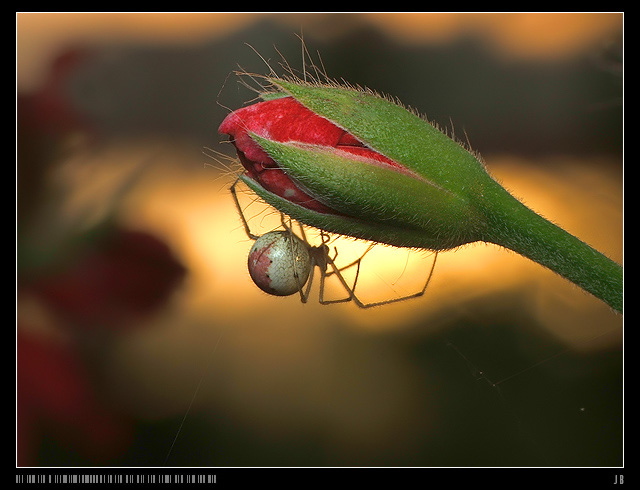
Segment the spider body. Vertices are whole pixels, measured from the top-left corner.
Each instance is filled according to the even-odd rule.
[[[310,244],[305,235],[304,228],[300,225],[300,236],[295,234],[290,224],[286,224],[283,215],[281,219],[283,230],[271,231],[259,236],[252,233],[242,211],[235,189],[239,179],[230,188],[235,204],[248,237],[254,241],[248,256],[248,267],[251,278],[260,289],[269,294],[277,296],[289,296],[298,292],[303,303],[307,303],[312,285],[315,267],[319,269],[320,276],[319,291],[319,303],[328,304],[353,301],[358,307],[365,308],[398,302],[422,296],[426,290],[434,271],[437,254],[435,256],[424,287],[419,291],[410,295],[372,303],[364,303],[356,296],[355,292],[362,259],[373,246],[373,244],[355,261],[340,268],[334,263],[339,251],[335,249],[332,257],[328,244],[331,237],[321,229],[320,233],[322,244],[315,246]],[[346,292],[348,296],[338,299],[324,299],[325,279],[333,274]],[[351,267],[356,267],[355,277],[352,285],[348,284],[341,272]]]

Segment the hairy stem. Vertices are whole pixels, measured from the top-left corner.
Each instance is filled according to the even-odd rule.
[[[623,312],[623,267],[569,233],[534,212],[512,196],[497,183],[493,182],[483,192],[485,200],[478,207],[484,211],[487,227],[483,232],[483,240],[506,247],[554,271],[602,300],[619,312]]]

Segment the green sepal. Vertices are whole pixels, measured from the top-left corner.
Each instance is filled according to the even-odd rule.
[[[433,183],[454,193],[472,198],[478,195],[491,178],[476,156],[430,123],[407,109],[387,99],[368,92],[339,87],[314,85],[297,83],[272,78],[271,82],[293,97],[299,102],[317,114],[328,119],[352,134],[371,148],[422,176]]]
[[[432,248],[428,245],[431,240],[418,230],[404,229],[389,224],[371,223],[356,218],[335,214],[321,213],[293,203],[266,190],[259,184],[248,176],[244,175],[239,178],[265,202],[287,215],[307,225],[333,233],[346,236],[383,243],[399,247]]]
[[[275,91],[273,92],[264,92],[260,94],[260,98],[264,101],[268,101],[283,98],[289,96],[289,94],[282,92]]]
[[[391,225],[396,229],[420,232],[420,242],[408,245],[436,250],[449,249],[476,239],[475,231],[479,218],[466,200],[417,175],[411,175],[383,166],[361,160],[344,152],[339,152],[331,148],[275,142],[253,135],[254,139],[298,185],[319,201],[341,214],[357,218],[372,224],[382,224]]]

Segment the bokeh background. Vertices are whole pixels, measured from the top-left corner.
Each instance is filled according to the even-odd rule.
[[[226,114],[256,97],[234,72],[239,69],[258,74],[289,69],[302,73],[302,37],[312,62],[329,76],[395,96],[480,151],[490,172],[526,204],[622,264],[623,256],[623,14],[355,14],[78,14],[18,13],[16,17],[17,119],[17,465],[34,466],[619,466],[623,460],[623,317],[558,276],[513,253],[480,243],[441,255],[425,297],[364,311],[351,304],[321,306],[315,301],[269,297],[252,285],[245,266],[251,242],[246,236],[227,190],[239,165],[216,129]],[[429,253],[378,247],[366,257],[357,290],[364,301],[397,297],[419,289],[434,258]],[[278,225],[275,214],[243,192],[245,214],[258,234]],[[355,257],[365,244],[337,240],[340,258]]]

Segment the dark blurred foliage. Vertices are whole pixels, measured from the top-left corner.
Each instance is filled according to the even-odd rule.
[[[34,208],[42,204],[50,171],[68,154],[67,141],[76,134],[88,136],[93,134],[91,123],[84,114],[75,107],[66,86],[89,56],[83,48],[64,51],[53,61],[43,86],[37,93],[17,93],[16,104],[16,140],[17,172],[16,207],[18,232],[23,231],[26,224],[33,216]]]
[[[622,464],[622,351],[616,347],[592,354],[575,354],[565,351],[557,341],[540,335],[540,325],[523,325],[521,313],[501,312],[500,321],[495,316],[448,322],[444,336],[400,336],[393,334],[370,338],[351,338],[349,334],[340,335],[338,341],[357,350],[388,348],[416,366],[415,374],[425,387],[423,393],[412,400],[411,413],[397,413],[399,419],[417,417],[412,411],[423,411],[424,419],[416,418],[399,442],[371,451],[344,451],[330,442],[323,417],[319,416],[297,433],[288,432],[277,437],[254,430],[223,409],[189,415],[189,423],[183,426],[167,461],[167,441],[173,439],[180,424],[180,417],[139,423],[137,441],[128,449],[127,460],[132,466],[148,466],[165,460],[169,466],[328,467],[336,466],[447,467],[533,467],[618,466]],[[385,361],[377,359],[344,373],[344,377],[353,377],[354,389],[358,390],[358,379],[366,386],[370,373],[384,372]],[[437,417],[437,427],[432,427],[430,418],[436,408],[443,415]],[[542,366],[531,370],[542,358],[548,360]],[[415,332],[424,331],[425,325],[415,324]],[[523,353],[522,342],[532,343]],[[512,380],[507,377],[523,370]],[[363,410],[361,416],[366,419],[368,410]],[[362,442],[355,438],[354,447]]]
[[[314,62],[325,68],[329,77],[370,88],[397,98],[444,128],[454,127],[457,136],[464,140],[466,131],[473,147],[482,153],[515,152],[522,155],[540,155],[566,152],[585,155],[604,152],[620,155],[622,150],[622,96],[621,39],[614,39],[590,53],[556,60],[532,59],[514,59],[497,54],[480,38],[462,37],[448,43],[428,44],[401,44],[361,21],[356,15],[318,16],[318,24],[341,24],[341,34],[323,39],[307,34],[304,39]],[[75,74],[68,87],[73,102],[101,125],[101,129],[116,135],[139,135],[145,132],[162,133],[174,138],[181,136],[195,138],[204,146],[218,141],[217,126],[226,113],[250,101],[256,94],[242,87],[232,72],[240,68],[249,72],[264,75],[270,73],[261,56],[281,75],[285,64],[302,73],[301,43],[293,31],[266,19],[246,29],[194,46],[122,46],[102,49],[99,55]],[[313,32],[322,32],[322,25],[316,25]]]

